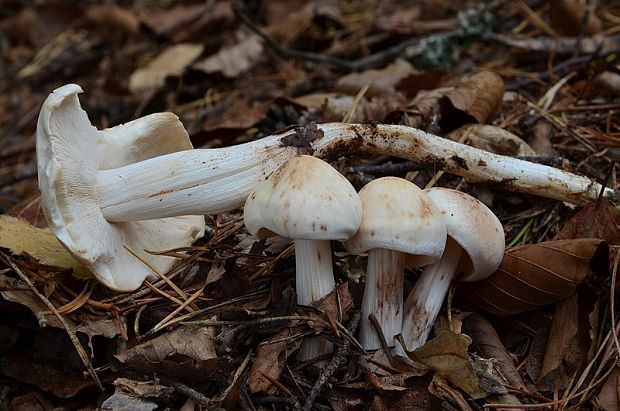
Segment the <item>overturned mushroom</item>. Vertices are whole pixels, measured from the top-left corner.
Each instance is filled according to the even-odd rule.
[[[98,131],[87,122],[76,121],[73,104],[67,104],[67,98],[77,100],[74,94],[80,90],[77,86],[65,86],[54,93],[48,98],[39,117],[37,137],[38,174],[42,208],[53,232],[73,256],[96,275],[97,279],[110,288],[121,291],[130,291],[140,286],[145,278],[154,278],[156,274],[145,262],[161,272],[165,271],[175,262],[175,258],[150,254],[144,250],[161,250],[188,246],[204,234],[204,216],[187,216],[118,223],[109,222],[101,212],[100,201],[96,188],[97,170],[120,167],[143,160],[175,152],[193,149],[187,133],[176,116],[170,113],[153,114],[113,128]]]
[[[264,181],[258,185],[246,201],[244,212],[245,224],[249,232],[261,238],[265,238],[275,234],[295,240],[296,280],[297,302],[302,305],[311,305],[336,289],[333,275],[330,240],[345,240],[351,237],[359,228],[362,216],[361,202],[354,188],[345,178],[327,163],[311,156],[297,156],[287,161]],[[303,361],[308,360],[331,351],[331,344],[320,338],[312,338],[305,341],[300,350],[299,358]]]
[[[480,182],[498,183],[505,189],[525,192],[583,205],[597,198],[603,187],[592,180],[557,169],[490,153],[434,136],[410,127],[391,125],[361,125],[334,123],[319,125],[316,131],[309,133],[302,127],[249,143],[220,149],[186,150],[164,155],[160,152],[137,158],[119,151],[114,155],[129,161],[106,162],[85,160],[70,153],[70,147],[76,144],[76,136],[80,136],[80,147],[93,147],[88,153],[98,159],[102,157],[99,140],[111,131],[97,131],[90,123],[86,114],[80,107],[77,96],[82,90],[77,85],[68,85],[55,90],[43,104],[37,128],[38,156],[41,190],[49,190],[43,197],[43,207],[54,231],[61,241],[91,268],[100,279],[105,275],[97,273],[102,262],[115,258],[116,252],[92,251],[93,243],[86,246],[67,241],[70,223],[71,237],[94,230],[91,221],[77,216],[76,212],[63,209],[58,202],[80,202],[84,195],[83,190],[75,190],[76,184],[88,184],[91,203],[99,208],[98,218],[109,223],[131,222],[177,216],[213,214],[240,207],[254,187],[281,164],[301,151],[312,153],[315,157],[327,158],[359,152],[393,155],[421,163]],[[83,166],[89,170],[83,180],[75,180],[70,171]],[[606,188],[604,195],[617,204],[618,192]],[[67,177],[59,185],[50,184],[52,180],[59,180],[60,176]],[[132,149],[125,146],[126,153],[131,153]]]

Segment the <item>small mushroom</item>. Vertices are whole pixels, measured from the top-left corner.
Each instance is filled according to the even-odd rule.
[[[481,280],[491,275],[499,266],[503,257],[505,246],[504,232],[502,225],[496,216],[482,202],[467,194],[447,188],[433,188],[425,191],[429,198],[433,201],[444,217],[448,235],[444,253],[439,261],[426,267],[409,295],[405,304],[405,315],[403,320],[402,335],[407,351],[412,351],[425,343],[452,281],[456,278],[462,281],[472,282]]]
[[[360,198],[351,184],[339,173],[327,163],[312,156],[303,155],[291,158],[255,188],[246,201],[244,212],[244,221],[249,232],[260,238],[266,238],[275,234],[295,240],[297,303],[303,305],[311,305],[336,289],[333,273],[330,240],[347,240],[359,229],[362,213]],[[331,344],[321,338],[314,337],[305,341],[300,350],[299,359],[304,361],[331,351]]]
[[[368,317],[371,313],[375,315],[389,346],[397,345],[394,337],[401,332],[403,312],[403,291],[404,269],[407,262],[414,261],[417,267],[437,261],[442,255],[446,239],[446,226],[438,209],[420,188],[405,179],[393,177],[385,177],[374,180],[363,187],[359,194],[362,204],[362,223],[357,233],[344,244],[350,252],[357,254],[368,252],[367,278],[362,305],[362,318],[360,328],[360,343],[368,350],[381,348],[379,337]]]
[[[116,127],[100,131],[91,126],[84,113],[84,121],[76,121],[75,116],[76,93],[81,91],[78,86],[70,85],[58,89],[47,99],[38,119],[37,140],[38,174],[42,208],[52,231],[71,254],[94,274],[96,278],[109,288],[120,291],[131,291],[140,286],[145,278],[155,278],[156,274],[145,262],[160,272],[165,272],[177,260],[171,257],[152,255],[144,250],[161,250],[181,247],[190,245],[204,234],[205,224],[203,216],[188,216],[119,223],[109,222],[102,214],[100,198],[96,189],[98,170],[120,167],[147,159],[193,148],[188,135],[177,117],[170,113],[153,114]],[[128,249],[138,254],[140,259],[133,255]]]

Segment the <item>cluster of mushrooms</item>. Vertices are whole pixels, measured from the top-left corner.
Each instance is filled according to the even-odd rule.
[[[504,235],[502,225],[494,214],[478,200],[461,192],[444,188],[434,188],[424,191],[405,179],[393,177],[379,178],[367,184],[358,194],[348,180],[326,162],[311,156],[301,155],[288,160],[255,188],[246,201],[244,211],[245,225],[252,234],[261,238],[277,235],[295,240],[297,303],[309,306],[335,290],[330,241],[344,241],[345,249],[354,254],[368,253],[367,279],[363,298],[360,342],[366,350],[381,348],[380,338],[369,317],[372,313],[375,317],[388,344],[403,354],[403,348],[394,338],[401,333],[407,350],[411,351],[425,343],[449,287],[456,274],[463,273],[462,280],[476,281],[492,274],[500,264],[504,250]],[[427,266],[403,307],[404,270],[406,266]],[[316,337],[302,343],[300,359],[307,360],[328,352],[330,348],[327,342]]]
[[[392,338],[400,332],[409,351],[424,343],[455,273],[461,273],[464,281],[476,281],[493,272],[502,258],[504,243],[502,228],[493,214],[480,202],[460,192],[437,188],[424,192],[410,182],[394,178],[377,179],[357,193],[344,177],[318,158],[335,158],[355,152],[391,155],[426,164],[475,181],[499,184],[505,189],[539,195],[576,204],[587,204],[602,195],[617,204],[618,193],[589,179],[565,171],[483,151],[404,126],[328,123],[311,130],[296,128],[241,145],[215,149],[193,149],[185,128],[173,113],[155,113],[112,128],[97,130],[90,122],[77,97],[83,90],[73,83],[54,90],[42,105],[37,127],[37,156],[41,205],[51,229],[65,248],[104,285],[117,291],[131,291],[169,269],[177,259],[148,252],[186,247],[205,234],[204,216],[234,210],[245,203],[245,219],[248,230],[262,238],[275,233],[295,240],[299,304],[310,304],[334,290],[330,240],[343,240],[351,253],[368,253],[368,272],[361,340],[367,349],[378,348],[377,335],[366,317],[373,312],[389,344],[401,349]],[[423,274],[403,306],[403,267],[416,267],[425,265]],[[318,340],[302,348],[307,357],[329,349],[326,343]]]

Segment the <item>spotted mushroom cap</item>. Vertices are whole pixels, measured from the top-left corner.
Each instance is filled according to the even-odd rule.
[[[245,203],[244,216],[245,224],[249,232],[261,238],[265,238],[275,234],[292,239],[321,240],[346,240],[356,232],[360,224],[362,213],[361,203],[357,193],[348,180],[326,162],[311,156],[302,155],[291,158],[259,184],[250,195]]]
[[[405,179],[393,177],[384,177],[372,181],[362,188],[359,195],[362,202],[363,214],[362,222],[359,230],[352,238],[345,243],[345,247],[351,252],[357,254],[376,248],[388,249],[405,253],[413,257],[407,260],[410,265],[425,265],[438,260],[441,256],[445,247],[446,235],[446,226],[438,209],[419,187]]]
[[[465,193],[451,189],[437,187],[425,190],[428,196],[437,206],[444,218],[448,231],[448,235],[456,241],[464,250],[459,265],[459,270],[462,274],[461,281],[471,282],[481,280],[489,276],[496,271],[502,260],[505,248],[505,238],[502,224],[492,211],[477,199]]]
[[[44,102],[38,119],[37,140],[38,177],[42,208],[52,231],[68,251],[107,287],[120,291],[130,291],[139,287],[145,278],[156,278],[155,273],[142,261],[130,253],[129,248],[160,272],[164,272],[175,263],[176,258],[152,255],[144,250],[155,251],[188,246],[203,235],[205,226],[203,216],[189,216],[110,224],[101,214],[96,186],[98,170],[114,168],[173,152],[192,149],[187,133],[176,116],[171,113],[157,113],[102,131],[91,125],[87,115],[81,108],[77,96],[82,90],[78,85],[70,84],[54,90]]]

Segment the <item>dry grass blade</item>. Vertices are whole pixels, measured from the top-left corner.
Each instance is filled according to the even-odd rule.
[[[162,320],[156,325],[148,332],[145,334],[147,335],[155,333],[168,326],[171,319],[184,309],[190,304],[203,294],[206,285],[201,288],[195,293],[186,301],[178,307]]]
[[[88,302],[93,289],[88,282],[87,282],[84,288],[76,298],[68,303],[58,308],[57,309],[58,313],[63,314],[67,314],[75,311],[81,307]]]
[[[20,268],[12,262],[10,258],[0,251],[0,258],[16,272],[21,279],[27,284],[30,289],[50,310],[59,319],[66,331],[77,352],[80,359],[99,388],[103,391],[103,386],[91,363],[87,354],[79,341],[75,332],[66,321],[49,300],[41,293],[38,290],[26,275],[22,272]]]
[[[159,276],[161,280],[162,280],[172,288],[183,300],[187,300],[188,298],[187,294],[184,292],[173,282],[165,275],[159,272],[153,265],[146,261],[137,253],[128,246],[124,244],[124,248],[128,250],[133,256],[137,258],[142,262],[150,269]],[[198,308],[195,306],[190,307],[194,310]]]

